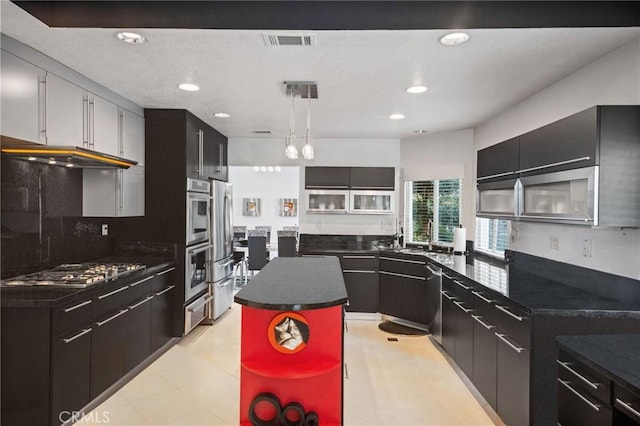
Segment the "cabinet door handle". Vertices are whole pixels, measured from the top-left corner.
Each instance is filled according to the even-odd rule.
[[[478,181],[485,180],[493,178],[511,175],[517,173],[512,171],[511,172],[507,172],[491,175],[482,177],[478,177],[476,180]]]
[[[380,274],[388,275],[406,278],[420,280],[425,281],[426,279],[425,277],[421,277],[410,275],[397,273],[382,271],[380,271]]]
[[[476,315],[472,315],[473,320],[474,319],[484,327],[488,330],[490,330],[496,328],[496,326],[491,325],[487,324],[481,320],[481,317]]]
[[[177,268],[174,267],[167,269],[156,274],[158,276],[160,276],[168,273],[176,269]]]
[[[38,115],[39,137],[39,141],[46,143],[47,136],[46,131],[46,87],[47,89],[46,80],[46,75],[40,75],[38,79]]]
[[[593,403],[569,385],[570,382],[557,378],[558,382],[565,387],[574,394],[596,411],[600,411],[600,405],[595,404]]]
[[[521,322],[522,321],[526,318],[517,315],[511,312],[504,307],[499,305],[495,305],[497,309],[498,309],[507,314],[513,318]]]
[[[343,273],[361,273],[374,274],[377,272],[373,270],[342,270]]]
[[[349,189],[349,186],[341,185],[306,185],[306,188],[309,189],[323,189],[327,188],[332,189]]]
[[[457,280],[454,280],[454,284],[455,283],[459,286],[466,290],[471,290],[472,288],[472,287],[464,285],[463,283]]]
[[[75,335],[69,338],[64,338],[63,341],[66,344],[71,342],[91,332],[92,330],[92,328],[87,328],[89,329],[83,329],[82,331]]]
[[[89,147],[89,115],[88,98],[87,96],[83,96],[83,146]]]
[[[96,321],[97,326],[101,326],[111,321],[129,311],[129,309],[123,309],[118,313],[110,317],[103,321]]]
[[[479,298],[487,303],[492,303],[495,301],[486,298],[480,293],[477,291],[472,291],[472,295],[473,294]]]
[[[468,313],[472,312],[472,309],[468,309],[464,307],[461,303],[457,301],[453,301],[453,303],[466,313]]]
[[[127,285],[111,292],[106,294],[104,294],[98,297],[98,300],[102,300],[103,299],[111,296],[115,294],[125,290],[129,288],[129,286]]]
[[[89,119],[89,134],[88,138],[89,138],[88,142],[90,147],[93,148],[95,147],[95,105],[93,99],[89,99],[89,113],[88,111]]]
[[[136,308],[153,299],[153,296],[150,296],[146,298],[138,303],[134,305],[129,306],[129,309],[132,310]]]
[[[557,360],[558,364],[563,367],[581,380],[586,384],[595,390],[597,390],[600,384],[601,383],[596,383],[592,382],[572,368],[570,367],[570,363]]]
[[[125,146],[125,140],[124,133],[125,129],[124,118],[124,113],[120,110],[118,117],[118,137],[119,139],[118,148],[120,156],[124,157]]]
[[[131,286],[129,287],[133,287],[138,285],[149,280],[154,278],[154,276],[150,276],[150,277],[145,278],[129,285]]]
[[[119,210],[121,211],[123,210],[124,200],[124,170],[119,170],[120,177],[119,181],[120,187],[120,197]]]
[[[593,221],[593,218],[575,217],[550,216],[543,216],[535,215],[521,214],[520,216],[521,218],[538,219],[551,219],[555,220],[578,221],[582,221],[586,222]]]
[[[436,270],[431,267],[432,266],[427,265],[427,269],[433,274],[437,276],[440,276],[442,274],[441,270]]]
[[[524,348],[518,347],[513,344],[508,340],[504,337],[506,336],[505,334],[495,333],[495,334],[498,338],[504,342],[510,347],[518,353],[523,353],[521,352],[525,349]]]
[[[386,257],[381,256],[380,258],[381,260],[385,260],[397,262],[411,263],[414,264],[426,265],[426,262],[422,261],[418,261],[405,259],[392,258]]]
[[[203,134],[203,130],[199,130],[198,133],[198,138],[199,136],[198,143],[198,166],[199,168],[198,173],[201,177],[202,176],[204,172],[203,167],[204,163],[203,156],[203,139],[204,141]]]
[[[585,156],[587,157],[583,157],[564,161],[553,163],[548,164],[525,169],[518,170],[516,173],[523,173],[531,171],[539,170],[547,168],[569,164],[577,162],[590,160],[590,156]]]
[[[394,190],[394,187],[390,186],[367,186],[365,187],[353,186],[349,189],[358,190]]]
[[[631,407],[631,403],[628,403],[623,401],[618,398],[615,398],[615,400],[614,404],[615,404],[619,405],[622,409],[627,411],[628,413],[633,415],[637,420],[640,420],[640,412]]]
[[[87,301],[85,301],[77,305],[64,309],[64,312],[67,313],[92,303],[91,299]]]
[[[455,298],[451,296],[445,291],[441,291],[440,293],[445,296],[448,300],[452,301],[456,300]]]
[[[159,292],[156,292],[155,295],[158,296],[159,296],[169,291],[175,287],[175,285],[172,285]]]
[[[218,164],[216,169],[216,173],[221,173],[222,169],[223,161],[223,157],[224,153],[223,150],[223,146],[221,143],[219,146],[219,159]]]
[[[448,275],[444,272],[442,272],[442,275],[447,278],[453,280],[453,277]]]
[[[371,255],[344,255],[343,258],[346,259],[375,259],[375,256]]]

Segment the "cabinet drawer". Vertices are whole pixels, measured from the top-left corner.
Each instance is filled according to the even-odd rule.
[[[152,282],[156,275],[150,275],[150,276],[139,278],[133,281],[129,284],[129,288],[128,292],[129,296],[129,300],[137,300],[143,298],[151,292]]]
[[[91,319],[92,300],[81,300],[53,310],[52,327],[52,335],[55,336],[85,327],[90,325]]]
[[[341,265],[343,270],[376,270],[378,267],[378,259],[377,255],[373,254],[352,254],[346,255],[346,254],[340,256]]]
[[[524,345],[525,348],[530,348],[531,332],[531,321],[529,315],[518,308],[508,303],[498,300],[495,304],[496,321],[498,322],[498,328],[500,333],[508,335],[510,339],[517,341],[519,345]]]
[[[562,426],[607,426],[612,424],[612,414],[610,406],[599,401],[594,398],[588,393],[584,392],[582,388],[578,387],[573,380],[568,380],[561,374],[558,378],[558,423]]]
[[[604,376],[573,357],[565,352],[561,352],[558,361],[558,374],[561,379],[571,382],[571,386],[580,390],[581,393],[586,393],[594,399],[606,405],[609,405],[611,386],[611,381]]]
[[[451,280],[453,284],[454,291],[457,297],[467,305],[470,307],[473,307],[475,299],[472,292],[476,288],[467,280],[462,279],[454,276]]]
[[[640,424],[640,394],[632,392],[621,386],[616,383],[615,382],[613,396],[613,402],[616,412],[616,420],[619,413],[623,413],[626,418],[633,420],[634,424]],[[623,424],[629,424],[629,422],[621,422]]]
[[[486,291],[476,288],[476,289],[471,291],[473,298],[473,304],[474,310],[477,314],[489,319],[494,323],[497,321],[497,308],[495,308],[495,304],[498,301],[493,297]]]
[[[382,271],[406,275],[417,278],[420,277],[425,278],[426,272],[426,261],[419,259],[400,258],[385,256],[380,256],[380,271]]]
[[[127,284],[117,286],[113,285],[109,286],[98,294],[94,295],[92,305],[92,318],[97,318],[123,307],[128,303],[133,300],[132,293],[130,286]]]

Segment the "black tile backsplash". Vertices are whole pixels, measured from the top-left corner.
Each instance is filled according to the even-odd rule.
[[[1,278],[5,278],[41,270],[63,263],[80,262],[107,256],[109,252],[110,238],[101,236],[101,223],[107,223],[103,218],[82,218],[82,170],[56,166],[1,157],[0,232]]]

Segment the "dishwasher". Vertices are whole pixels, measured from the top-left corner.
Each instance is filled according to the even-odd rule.
[[[427,283],[431,286],[435,286],[437,290],[435,293],[437,298],[437,308],[435,316],[432,323],[430,331],[432,335],[438,343],[442,344],[442,296],[441,292],[442,286],[442,268],[433,263],[429,262],[427,264]]]

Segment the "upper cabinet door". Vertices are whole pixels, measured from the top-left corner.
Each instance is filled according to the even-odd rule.
[[[94,94],[89,94],[88,106],[89,120],[89,148],[96,151],[117,156],[119,155],[118,140],[118,106]]]
[[[477,154],[477,179],[484,180],[494,178],[508,178],[516,172],[519,168],[519,138],[516,137],[478,151]]]
[[[349,167],[305,167],[305,189],[340,189],[345,190],[349,189]]]
[[[85,90],[51,73],[47,73],[46,78],[46,123],[47,145],[88,147],[89,136],[88,121],[88,98]]]
[[[186,176],[190,178],[199,179],[206,179],[203,168],[204,168],[203,154],[204,146],[204,131],[198,120],[188,114],[187,113],[186,126]]]
[[[145,157],[145,146],[144,123],[144,118],[134,113],[120,107],[121,140],[120,145],[120,155],[125,158],[132,160],[137,161],[139,165],[144,165]]]
[[[40,144],[46,144],[46,140],[44,116],[45,106],[44,85],[46,73],[43,69],[37,67],[9,53],[1,51],[1,96],[2,110],[1,123],[2,135]]]
[[[227,157],[227,138],[216,130],[207,126],[205,129],[203,150],[205,175],[212,179],[223,181],[227,181],[228,176]]]
[[[395,169],[392,167],[350,167],[350,189],[355,190],[380,190],[391,191],[395,189]]]
[[[145,169],[141,166],[133,166],[126,170],[119,170],[120,174],[119,187],[116,192],[119,197],[119,207],[117,212],[117,216],[122,216],[126,217],[133,216],[144,216],[145,212]]]
[[[547,172],[586,167],[599,164],[598,151],[598,136],[597,106],[565,118],[520,136],[519,170],[523,174],[529,174]]]

